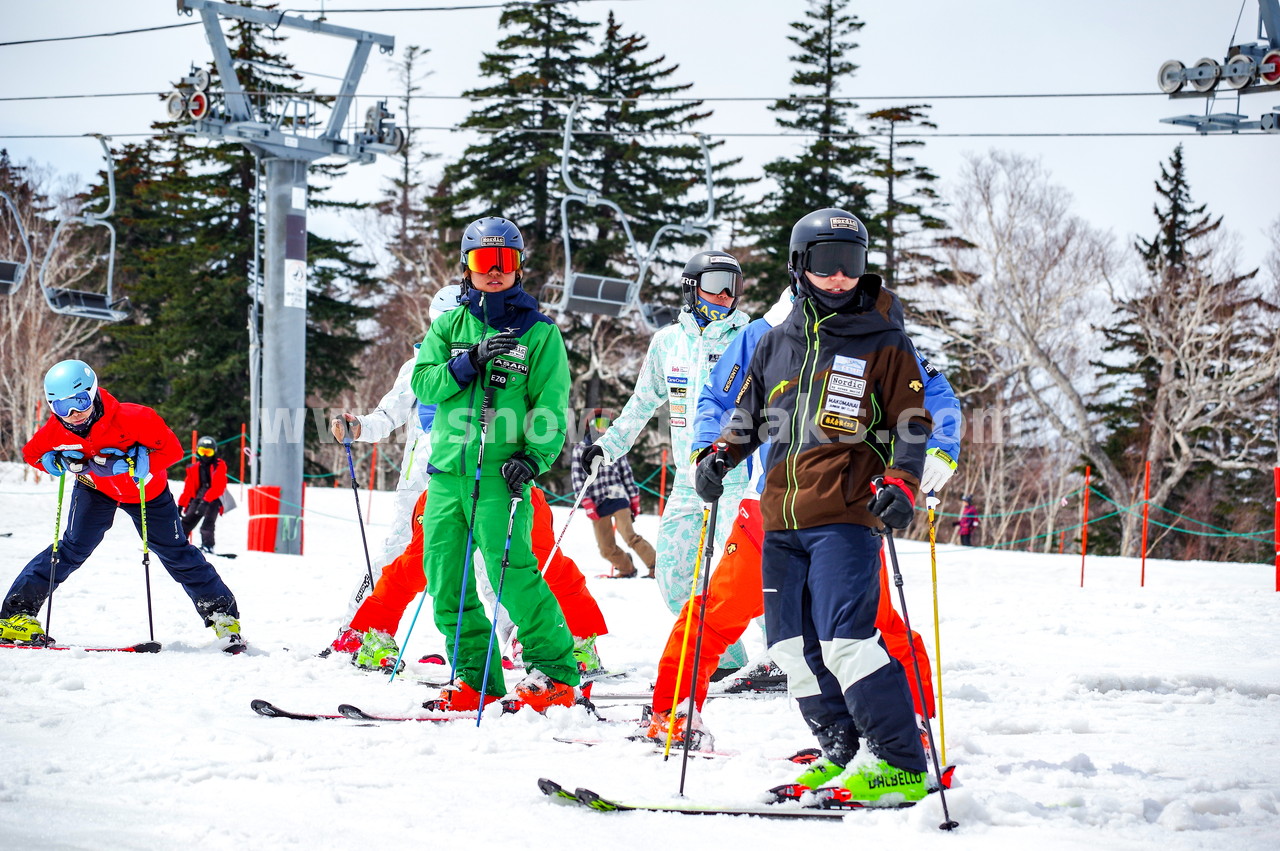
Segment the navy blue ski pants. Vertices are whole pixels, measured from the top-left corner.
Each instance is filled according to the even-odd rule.
[[[189,543],[183,531],[177,506],[169,489],[146,503],[148,545],[174,580],[183,587],[207,625],[211,614],[224,613],[239,618],[235,597],[214,568],[197,548]],[[67,522],[58,548],[55,587],[65,581],[94,551],[113,524],[117,507],[129,514],[141,536],[141,509],[139,504],[118,502],[95,489],[77,483],[72,492]],[[36,615],[48,595],[52,545],[28,562],[14,582],[0,607],[0,618],[22,613]]]
[[[859,732],[866,738],[875,754],[895,767],[914,772],[925,772],[926,763],[911,698],[901,664],[888,653],[875,624],[879,601],[880,539],[869,527],[853,524],[832,524],[806,529],[765,532],[762,562],[766,626],[772,659],[787,672],[791,694],[797,698],[803,717],[827,750],[827,738],[850,738],[854,750]]]

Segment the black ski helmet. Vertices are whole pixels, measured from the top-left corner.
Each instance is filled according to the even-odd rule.
[[[697,289],[701,288],[705,291],[715,294],[730,291],[733,297],[730,310],[734,309],[743,293],[744,287],[742,270],[736,258],[726,252],[712,250],[696,253],[686,264],[683,270],[681,279],[683,302],[691,311],[697,303]]]
[[[202,436],[197,442],[197,457],[203,459],[211,459],[217,456],[217,442],[212,436]],[[208,455],[201,454],[201,450],[210,450],[213,452]]]
[[[803,271],[810,270],[825,276],[835,272],[837,265],[848,278],[858,278],[866,271],[866,255],[868,239],[865,227],[857,217],[847,211],[836,208],[826,208],[805,215],[793,227],[789,243],[788,268],[793,284],[798,285],[804,281]],[[828,250],[814,247],[834,243],[839,247]],[[829,269],[826,264],[834,264]]]

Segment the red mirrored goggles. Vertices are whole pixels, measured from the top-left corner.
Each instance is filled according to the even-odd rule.
[[[469,270],[476,273],[485,274],[496,268],[500,273],[507,273],[519,271],[522,267],[523,254],[519,249],[508,247],[481,247],[469,251],[466,256],[466,265]]]

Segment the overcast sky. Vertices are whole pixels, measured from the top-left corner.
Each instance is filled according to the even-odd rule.
[[[1072,4],[1039,0],[908,0],[894,2],[854,2],[850,9],[865,22],[852,57],[861,67],[841,94],[860,98],[859,112],[892,104],[872,97],[900,97],[902,103],[929,103],[940,134],[1147,133],[1164,135],[1049,138],[960,136],[933,139],[916,155],[949,183],[958,177],[965,156],[998,147],[1038,157],[1076,199],[1075,211],[1123,240],[1153,233],[1154,180],[1177,142],[1184,143],[1193,195],[1241,238],[1243,263],[1260,265],[1267,250],[1263,230],[1280,212],[1280,135],[1199,136],[1159,123],[1159,118],[1203,111],[1203,100],[1171,101],[1157,94],[1137,97],[943,100],[941,96],[992,94],[1154,93],[1157,67],[1166,59],[1223,58],[1235,30],[1237,43],[1257,40],[1257,1],[1225,0],[1078,0]],[[804,0],[609,0],[577,4],[579,17],[602,20],[612,9],[627,29],[647,35],[653,52],[680,64],[677,79],[694,84],[690,94],[712,98],[774,98],[789,93],[789,22],[803,16]],[[161,91],[182,75],[192,61],[206,65],[211,55],[199,26],[106,38],[0,47],[0,97]],[[154,96],[34,101],[0,101],[0,143],[18,160],[32,158],[86,176],[101,165],[100,149],[89,139],[18,139],[22,135],[144,134],[163,109]],[[331,23],[395,35],[398,49],[414,43],[428,49],[425,94],[454,95],[479,84],[477,62],[499,37],[497,8],[414,13],[329,13]],[[191,22],[176,14],[174,0],[0,0],[0,42],[85,34]],[[296,31],[285,47],[292,61],[304,70],[342,76],[349,43]],[[707,133],[766,133],[777,130],[766,101],[710,102],[716,113],[702,126]],[[800,148],[793,138],[728,136],[721,155],[742,157],[741,174],[757,176],[763,163]],[[416,104],[413,124],[450,127],[471,109],[462,101],[428,100]],[[1280,111],[1280,93],[1218,99],[1214,112],[1242,112],[1255,120],[1264,111]],[[395,93],[391,61],[375,52],[359,89],[362,95]],[[346,196],[373,200],[387,167],[362,166],[339,189]],[[323,4],[328,10],[467,4],[467,0],[340,0]],[[470,139],[464,134],[433,130],[419,138],[446,157],[456,154]],[[318,11],[322,3],[298,1],[298,11]],[[318,90],[331,91],[336,81],[315,79]]]

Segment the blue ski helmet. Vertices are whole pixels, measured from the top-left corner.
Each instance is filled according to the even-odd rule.
[[[44,386],[47,400],[54,414],[64,418],[76,411],[82,411],[92,408],[98,397],[98,379],[93,369],[81,360],[66,360],[56,364],[45,373]]]
[[[865,227],[856,216],[839,208],[826,208],[807,214],[795,224],[791,233],[787,266],[794,284],[801,285],[804,281],[803,272],[810,271],[825,277],[839,269],[849,278],[859,278],[866,270],[866,258],[868,239]]]
[[[467,254],[472,250],[483,247],[505,247],[514,248],[522,252],[526,249],[520,229],[512,222],[504,218],[491,216],[481,218],[471,223],[465,228],[461,241],[460,261],[463,268],[467,266]]]

